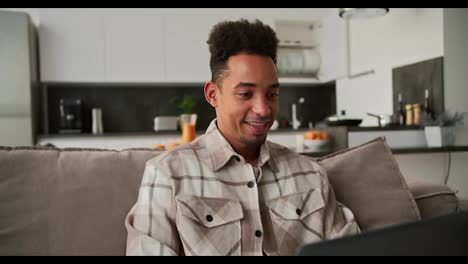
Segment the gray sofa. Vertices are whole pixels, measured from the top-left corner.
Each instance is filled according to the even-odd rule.
[[[119,151],[91,149],[60,149],[44,147],[23,148],[0,147],[0,255],[124,255],[126,243],[125,216],[136,200],[145,162],[161,153],[160,151],[145,149],[135,149]],[[388,171],[399,172],[391,155],[387,152],[385,142],[381,139],[363,146],[343,151],[318,160],[325,166],[338,199],[354,211],[358,223],[364,231],[374,228],[457,211],[461,202],[451,189],[445,186],[419,183],[408,186],[400,176],[385,175]],[[363,163],[369,164],[368,155],[377,156],[375,152],[381,152],[379,166],[363,166]],[[359,177],[369,177],[369,179],[344,176],[342,166],[353,175],[353,169],[360,169]],[[361,174],[378,175],[383,177],[366,176]],[[350,161],[357,166],[350,166]],[[375,167],[383,171],[378,172]],[[381,195],[392,195],[387,197]]]

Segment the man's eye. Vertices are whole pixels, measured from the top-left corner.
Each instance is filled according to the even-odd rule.
[[[245,98],[249,97],[250,95],[250,93],[246,92],[244,93],[238,93],[239,96]]]
[[[270,93],[270,97],[278,97],[279,95],[279,93]]]

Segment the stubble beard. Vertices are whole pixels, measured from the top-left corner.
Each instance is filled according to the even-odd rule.
[[[240,137],[240,141],[245,145],[248,147],[256,148],[261,146],[266,140],[266,135],[261,135],[259,136],[255,136],[255,139],[251,140],[252,139],[248,139],[243,136]]]

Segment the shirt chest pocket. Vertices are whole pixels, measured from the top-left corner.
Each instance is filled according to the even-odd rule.
[[[295,194],[288,195],[272,200],[268,202],[269,212],[278,246],[283,245],[288,248],[292,247],[295,248],[306,242],[318,241],[323,239],[323,211],[325,204],[320,189],[312,189],[307,191]],[[284,245],[285,242],[289,245]],[[286,242],[285,237],[288,238]]]
[[[244,216],[241,204],[236,201],[214,198],[189,197],[177,198],[177,206],[178,210],[177,221],[177,226],[185,251],[186,255],[240,255],[241,251],[241,220]]]

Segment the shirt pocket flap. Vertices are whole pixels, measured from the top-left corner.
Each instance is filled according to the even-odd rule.
[[[292,220],[301,220],[306,217],[310,214],[316,211],[321,209],[325,206],[323,198],[320,189],[313,189],[308,191],[289,195],[278,198],[269,202],[269,208],[277,215],[285,219]]]
[[[240,220],[244,217],[241,205],[239,202],[225,199],[211,198],[189,197],[191,198],[178,198],[179,205],[179,209],[184,216],[188,217],[202,225],[209,228],[219,226]]]

